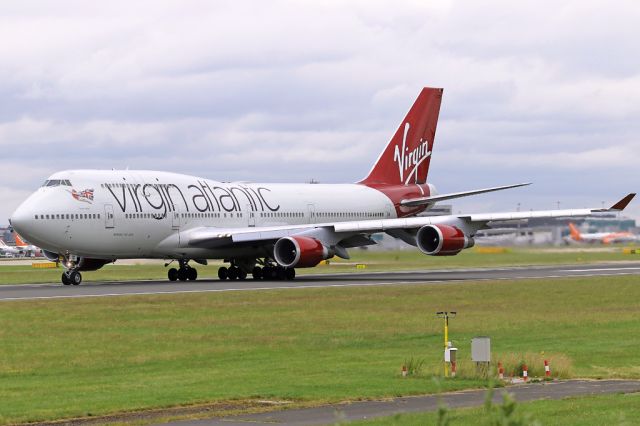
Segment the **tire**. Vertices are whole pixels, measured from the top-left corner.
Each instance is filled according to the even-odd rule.
[[[82,281],[82,277],[79,271],[74,271],[70,274],[69,278],[69,282],[70,281],[72,285],[79,285]]]
[[[187,280],[187,270],[183,268],[182,268],[178,270],[178,280],[183,281],[183,282]]]
[[[257,266],[253,268],[252,272],[252,276],[254,280],[261,280],[263,276],[263,273],[262,268],[261,268]]]
[[[238,278],[238,268],[234,267],[230,267],[232,268],[229,268],[228,275],[229,280],[234,280]]]
[[[223,281],[227,279],[228,277],[228,270],[227,268],[223,266],[224,267],[220,267],[218,271],[218,278]]]
[[[247,276],[247,272],[241,269],[238,269],[238,279],[242,280],[246,280]]]
[[[279,280],[285,280],[286,278],[286,271],[284,268],[280,267],[279,266],[276,270],[276,278]]]
[[[294,280],[295,278],[295,269],[291,268],[289,268],[285,270],[285,278],[288,280]]]
[[[175,268],[170,268],[168,272],[168,279],[171,281],[176,281],[178,278],[178,270]]]
[[[190,281],[194,281],[197,280],[197,275],[198,277],[197,270],[194,268],[191,268],[187,269],[187,277]]]
[[[63,272],[61,278],[61,282],[62,280],[63,285],[70,285],[71,283],[68,277],[67,276],[66,272]]]

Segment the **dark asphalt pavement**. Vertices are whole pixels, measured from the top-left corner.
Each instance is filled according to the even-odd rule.
[[[443,394],[439,396],[435,395],[397,398],[384,401],[366,401],[304,409],[296,409],[257,414],[236,416],[218,419],[182,421],[167,424],[173,426],[232,426],[267,425],[309,426],[333,424],[339,421],[349,421],[369,419],[403,413],[426,412],[436,410],[440,401],[451,408],[479,406],[484,403],[486,390],[471,390]],[[502,399],[502,393],[506,391],[512,393],[518,402],[523,402],[541,399],[560,399],[570,397],[619,393],[640,392],[640,381],[608,380],[595,381],[577,380],[562,381],[511,386],[507,388],[497,389],[494,395],[494,402],[499,403]]]
[[[0,286],[0,301],[35,299],[48,299],[131,295],[242,291],[331,287],[439,283],[484,280],[542,279],[547,278],[589,276],[640,275],[640,262],[560,266],[541,266],[411,271],[378,272],[361,272],[357,273],[302,275],[297,277],[294,281],[254,281],[250,279],[243,281],[200,280],[193,282],[145,281],[107,282],[87,282],[77,286],[64,286],[58,283],[46,284],[6,285]]]

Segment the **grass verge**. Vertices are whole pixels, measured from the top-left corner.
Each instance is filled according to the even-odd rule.
[[[640,377],[640,355],[635,337],[640,329],[640,314],[638,276],[606,277],[347,288],[282,290],[35,301],[0,302],[0,424],[77,416],[95,416],[114,412],[232,400],[273,399],[315,404],[330,401],[430,393],[437,390],[430,374],[441,366],[442,322],[433,315],[438,310],[457,310],[458,316],[450,322],[450,338],[459,349],[458,360],[470,358],[470,338],[479,335],[491,336],[494,354],[550,353],[564,356],[576,377]],[[486,382],[471,375],[442,382],[442,391],[484,386]],[[422,373],[402,379],[400,369],[404,360],[423,359]]]

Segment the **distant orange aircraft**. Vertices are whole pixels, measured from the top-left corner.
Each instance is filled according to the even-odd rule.
[[[570,237],[573,241],[589,243],[601,243],[605,244],[629,242],[633,242],[638,241],[639,237],[629,232],[619,232],[609,233],[605,232],[599,233],[581,233],[573,223],[569,223],[570,233]]]
[[[39,248],[33,245],[27,243],[22,239],[18,233],[14,233],[15,243],[15,247],[19,250],[21,254],[28,256],[37,256],[40,250]]]

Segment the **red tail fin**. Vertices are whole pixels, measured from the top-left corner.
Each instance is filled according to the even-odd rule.
[[[423,88],[415,102],[391,140],[375,164],[367,177],[359,183],[368,184],[390,184],[394,185],[422,183],[426,182],[434,140],[442,97],[443,89],[437,88]]]

